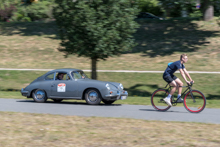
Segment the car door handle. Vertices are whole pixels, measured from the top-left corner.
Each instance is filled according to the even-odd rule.
[[[54,87],[55,85],[56,84],[52,84],[51,87]]]

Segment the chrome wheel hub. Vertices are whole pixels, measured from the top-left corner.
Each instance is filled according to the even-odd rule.
[[[91,102],[95,102],[97,100],[98,96],[98,94],[97,93],[93,91],[94,92],[90,92],[88,95],[88,97]]]
[[[44,99],[45,95],[44,91],[38,90],[40,91],[37,91],[35,95],[36,95],[36,98],[40,100],[40,99]]]

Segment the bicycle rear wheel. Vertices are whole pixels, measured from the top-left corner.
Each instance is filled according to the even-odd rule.
[[[163,89],[159,89],[155,91],[154,91],[151,97],[151,103],[154,108],[155,109],[159,111],[166,111],[170,108],[163,99],[168,96],[169,93],[165,90]]]
[[[192,90],[190,94],[190,90],[188,93],[187,92],[184,98],[184,106],[189,112],[194,113],[198,113],[202,111],[203,111],[204,107],[205,109],[206,103],[206,99],[202,92],[201,92],[197,90]]]

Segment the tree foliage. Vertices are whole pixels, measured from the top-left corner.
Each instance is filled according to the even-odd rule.
[[[192,11],[192,5],[195,8],[197,2],[199,2],[200,1],[195,0],[163,0],[158,0],[160,1],[162,5],[165,9],[175,13],[175,14],[179,15],[181,14],[177,14],[182,10],[189,10],[189,7]],[[203,14],[203,19],[209,21],[207,20],[211,20],[214,14],[214,5],[219,4],[219,0],[200,0],[201,7],[199,8],[201,9],[197,10],[194,9],[195,14],[197,13],[199,17],[199,11]],[[175,11],[175,8],[179,8],[177,9]]]
[[[148,12],[152,13],[156,15],[162,15],[163,13],[162,8],[158,0],[137,0],[137,2],[139,9],[143,12]]]
[[[0,0],[0,20],[7,21],[31,21],[40,20],[48,18],[52,18],[52,11],[53,7],[55,4],[54,0]]]
[[[92,61],[92,78],[96,80],[96,62],[100,59],[104,60],[111,56],[118,55],[122,53],[131,49],[134,45],[134,40],[132,34],[135,32],[138,25],[134,20],[134,19],[138,12],[136,5],[129,0],[91,0],[87,1],[83,0],[78,0],[74,2],[71,0],[55,0],[58,5],[54,10],[54,15],[56,19],[60,34],[61,40],[62,40],[61,45],[64,48],[59,50],[66,53],[66,56],[73,54],[90,58]]]

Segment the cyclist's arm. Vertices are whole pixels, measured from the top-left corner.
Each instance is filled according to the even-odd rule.
[[[183,69],[179,69],[180,72],[183,78],[186,82],[187,83],[189,84],[191,82],[188,82],[185,75],[185,71]],[[185,69],[185,68],[184,67],[184,69]]]
[[[191,81],[193,81],[188,72],[185,68],[183,70],[186,75],[189,79]]]

